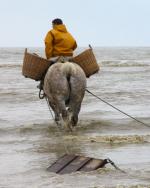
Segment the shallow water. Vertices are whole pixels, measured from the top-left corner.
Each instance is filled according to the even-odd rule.
[[[129,187],[150,187],[150,128],[139,123],[122,114],[101,101],[86,93],[79,117],[79,125],[73,133],[68,133],[64,131],[60,134],[53,121],[45,101],[38,98],[38,89],[35,87],[39,84],[33,80],[24,78],[21,74],[21,68],[24,49],[14,48],[0,48],[0,62],[1,78],[0,87],[2,88],[0,92],[0,160],[0,187],[5,188],[48,187],[76,187],[86,188],[103,187],[116,187],[120,188]],[[95,53],[101,67],[101,71],[88,79],[88,89],[103,99],[127,113],[150,125],[150,108],[149,103],[150,99],[149,95],[150,91],[150,48],[95,48]],[[108,163],[105,168],[93,172],[85,173],[78,172],[64,175],[57,175],[46,171],[48,166],[65,153],[65,149],[64,144],[70,153],[78,154],[101,159],[110,158],[120,168],[126,172],[126,174],[116,170]],[[28,50],[43,55],[43,49],[37,48]]]

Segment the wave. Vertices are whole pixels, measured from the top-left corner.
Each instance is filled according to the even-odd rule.
[[[133,67],[137,66],[139,67],[150,66],[150,59],[149,61],[145,61],[131,60],[102,60],[104,61],[98,60],[98,64],[99,64],[105,67]],[[0,68],[15,68],[22,67],[23,63],[23,62],[18,61],[18,63],[14,63],[12,62],[8,63],[4,63],[0,64]]]
[[[127,67],[142,66],[150,66],[150,59],[149,61],[145,61],[131,60],[105,60],[101,61],[97,61],[102,65],[105,66],[120,67]]]
[[[99,143],[103,143],[118,144],[124,144],[122,143],[126,144],[133,143],[131,144],[137,143],[135,144],[145,143],[149,143],[150,141],[150,135],[110,135],[94,136],[77,136],[72,135],[70,136],[69,135],[65,136],[66,141],[67,140],[69,140],[84,141],[82,142],[86,141]]]
[[[0,64],[0,68],[15,68],[22,67],[22,64]]]

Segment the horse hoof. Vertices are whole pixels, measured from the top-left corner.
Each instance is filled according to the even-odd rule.
[[[77,128],[76,126],[74,127],[72,127],[72,132],[76,132]]]
[[[71,127],[67,127],[67,132],[73,132],[73,129]]]
[[[67,132],[73,132],[73,130],[71,126],[70,125],[66,125],[65,128]]]
[[[55,121],[58,128],[62,128],[62,125],[60,121]]]

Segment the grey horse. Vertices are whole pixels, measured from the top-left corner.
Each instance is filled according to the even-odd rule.
[[[74,63],[68,62],[62,63],[58,62],[52,65],[51,65],[46,74],[44,81],[44,92],[46,95],[48,99],[50,105],[55,115],[55,120],[57,124],[58,125],[62,125],[62,121],[66,128],[72,130],[72,127],[77,125],[78,119],[78,115],[80,111],[82,101],[85,93],[86,85],[86,77],[84,72],[80,66]]]

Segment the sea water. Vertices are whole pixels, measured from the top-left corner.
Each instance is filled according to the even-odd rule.
[[[68,188],[72,187],[76,188],[113,187],[139,187],[150,188],[150,127],[139,123],[116,110],[102,101],[87,93],[85,95],[80,113],[78,126],[73,133],[68,133],[64,131],[60,133],[57,128],[50,113],[45,100],[38,99],[38,92],[37,85],[40,83],[22,76],[22,68],[24,48],[0,48],[0,139],[0,187],[3,188],[36,188],[63,187]],[[125,48],[121,47],[113,48],[108,47],[102,48],[95,47],[94,52],[100,67],[100,72],[87,79],[87,88],[96,95],[105,101],[137,119],[150,125],[150,48],[146,47],[130,48]],[[63,175],[57,175],[46,170],[52,163],[65,153],[65,149],[64,145],[66,145],[70,153],[82,155],[102,159],[109,158],[115,162],[117,166],[126,172],[126,174],[116,170],[109,164],[103,169],[87,173],[81,172]],[[28,48],[29,52],[34,52],[44,57],[44,48]],[[77,54],[85,49],[80,47],[75,53]]]

